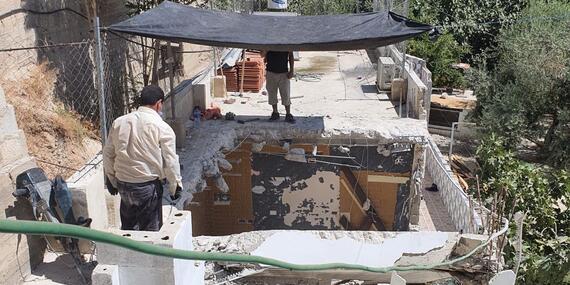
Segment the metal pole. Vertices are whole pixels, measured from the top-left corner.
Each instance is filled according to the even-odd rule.
[[[175,104],[174,83],[174,59],[170,40],[168,43],[167,50],[168,57],[169,71],[170,94],[171,110],[172,121],[176,121]]]
[[[101,135],[101,139],[102,145],[104,145],[107,137],[107,122],[106,117],[105,96],[105,92],[104,71],[102,53],[102,48],[100,30],[100,22],[99,17],[95,17],[95,30],[96,52],[97,78],[99,101],[100,121]]]
[[[213,55],[214,74],[214,77],[217,76],[217,66],[218,68],[217,61],[217,56],[216,47],[212,47]],[[211,87],[212,88],[211,93],[216,95],[215,84],[212,84]],[[212,11],[214,7],[214,0],[211,0],[210,3],[210,7]],[[234,8],[234,12],[235,10],[235,1],[233,4]]]
[[[242,64],[241,78],[240,91],[240,97],[243,97],[243,93],[244,89],[243,87],[245,74],[245,69],[246,53],[246,49],[243,49]]]
[[[407,44],[405,40],[402,44],[402,77],[405,81],[405,74],[406,54],[406,50]],[[404,0],[403,15],[407,17],[408,7],[408,0]],[[408,117],[409,111],[409,102],[406,100],[406,117]],[[407,100],[407,89],[406,87],[404,94],[406,94],[406,98]],[[407,87],[407,84],[404,85]]]
[[[450,162],[451,160],[453,150],[454,138],[454,134],[456,126],[460,123],[458,122],[453,122],[452,125],[450,141],[449,150],[449,155],[448,155]]]

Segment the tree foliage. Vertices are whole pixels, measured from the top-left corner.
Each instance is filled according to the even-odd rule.
[[[570,22],[568,18],[560,20],[552,20],[570,11],[570,4],[558,1],[532,3],[522,16],[527,19],[503,31],[498,37],[499,49],[498,63],[493,71],[487,72],[483,70],[475,71],[470,80],[478,97],[478,107],[475,115],[481,126],[505,138],[506,145],[512,149],[519,145],[522,139],[527,139],[537,144],[545,158],[555,167],[570,168],[570,32]]]
[[[362,0],[358,1],[354,0],[288,0],[288,11],[297,13],[301,15],[315,15],[338,14],[346,14],[360,12],[372,11],[373,4],[373,0]]]
[[[564,170],[558,170],[548,167],[539,167],[523,162],[515,157],[514,153],[504,147],[504,141],[493,133],[484,138],[477,152],[478,159],[481,165],[482,185],[482,198],[487,201],[487,207],[490,208],[496,193],[506,193],[502,196],[508,206],[503,212],[503,216],[512,220],[514,213],[521,212],[526,215],[523,228],[523,258],[518,276],[521,284],[570,284],[570,238],[570,177],[568,172]],[[515,267],[516,254],[513,243],[506,245],[505,254],[507,263],[511,268]],[[509,236],[511,241],[515,240],[515,232],[512,226]]]
[[[427,66],[432,73],[432,78],[434,86],[441,87],[454,87],[458,88],[464,86],[464,80],[463,73],[459,70],[451,66],[454,64],[460,62],[461,57],[468,51],[468,48],[459,45],[450,33],[446,33],[433,42],[429,40],[428,35],[423,35],[422,37],[410,41],[408,47],[408,53],[426,60]]]
[[[512,23],[518,18],[521,11],[526,7],[528,0],[464,0],[460,1],[454,0],[416,0],[411,1],[410,10],[412,15],[416,18],[422,18],[432,24],[440,27],[446,32],[452,34],[459,44],[466,47],[470,50],[469,57],[463,60],[468,60],[481,54],[493,52],[497,43],[496,39],[502,28]]]

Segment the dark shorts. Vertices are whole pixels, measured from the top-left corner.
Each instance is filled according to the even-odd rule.
[[[163,190],[162,183],[158,180],[142,183],[136,183],[118,182],[118,188],[121,199],[120,209],[121,225],[121,230],[158,231],[162,225],[162,200]]]

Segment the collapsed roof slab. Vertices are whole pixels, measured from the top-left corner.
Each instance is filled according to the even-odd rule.
[[[229,97],[237,100],[232,104],[224,104],[222,99],[215,99],[214,103],[221,107],[223,113],[233,112],[238,120],[258,119],[240,124],[235,121],[213,120],[201,122],[199,128],[194,128],[192,121],[188,122],[189,135],[185,149],[179,152],[182,165],[183,182],[185,189],[196,190],[203,181],[203,171],[214,161],[221,156],[220,149],[230,150],[246,139],[259,142],[264,141],[292,139],[299,143],[303,142],[333,144],[357,144],[368,145],[394,143],[424,144],[429,135],[425,121],[398,117],[394,106],[386,94],[378,94],[375,84],[376,72],[364,50],[343,52],[301,52],[301,61],[295,62],[295,70],[299,78],[291,80],[292,112],[298,121],[294,124],[267,121],[272,110],[266,95],[258,93],[247,93],[242,97],[235,95]]]
[[[462,235],[458,233],[432,232],[375,232],[339,231],[257,231],[235,235],[215,237],[194,237],[193,242],[196,250],[258,255],[299,264],[316,264],[336,262],[359,264],[376,267],[397,266],[428,266],[442,263],[466,254],[487,240],[488,236],[478,235]],[[233,273],[232,278],[236,280],[242,270],[243,275],[249,275],[236,284],[255,284],[249,279],[264,278],[275,278],[272,280],[280,280],[284,278],[332,280],[359,280],[380,283],[390,281],[390,273],[377,273],[352,270],[292,271],[271,267],[255,265],[220,264],[215,270],[226,269]],[[412,270],[399,273],[409,283],[417,283],[421,284],[457,275],[465,274],[471,282],[486,278],[485,273],[495,270],[498,263],[485,257],[482,250],[465,260],[452,265],[443,265],[427,270]],[[213,266],[207,266],[206,279],[214,272],[208,272]],[[223,277],[216,273],[218,278]]]

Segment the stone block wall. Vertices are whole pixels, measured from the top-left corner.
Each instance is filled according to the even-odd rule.
[[[7,219],[30,220],[34,219],[31,205],[25,201],[18,201],[11,195],[15,188],[15,180],[18,174],[36,166],[34,159],[29,157],[24,134],[18,127],[15,118],[13,107],[7,104],[2,88],[0,86],[0,211],[0,219]],[[0,234],[0,277],[0,284],[17,284],[30,273],[32,268],[43,260],[44,242],[40,237],[34,236],[7,234]]]

